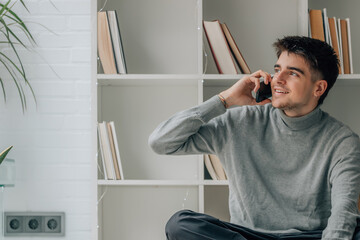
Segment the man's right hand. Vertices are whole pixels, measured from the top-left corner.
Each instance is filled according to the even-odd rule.
[[[265,84],[270,84],[271,80],[271,76],[269,73],[259,70],[249,75],[244,77],[238,81],[232,86],[219,94],[224,98],[226,102],[228,107],[235,105],[243,106],[244,105],[263,105],[271,102],[271,99],[266,99],[261,102],[257,103],[255,99],[252,95],[252,91],[257,92],[260,87],[260,78],[263,77]]]

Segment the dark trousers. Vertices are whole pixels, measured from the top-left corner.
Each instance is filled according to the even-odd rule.
[[[302,240],[309,239],[316,240],[321,239],[322,231],[320,230],[295,233],[273,234],[259,232],[238,225],[225,222],[208,215],[194,212],[189,210],[181,210],[172,216],[166,225],[166,235],[168,240],[231,240],[273,240],[277,239],[290,240],[295,239]],[[360,240],[360,228],[358,226],[355,232],[353,240]]]

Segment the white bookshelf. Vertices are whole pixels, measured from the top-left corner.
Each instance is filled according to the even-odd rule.
[[[345,5],[349,8],[356,9],[360,8],[360,1],[354,8],[354,1],[318,0],[255,0],[239,1],[195,0],[171,1],[163,0],[107,0],[103,10],[117,10],[128,71],[127,75],[104,75],[97,60],[96,24],[93,24],[92,66],[98,71],[93,71],[93,96],[96,121],[115,121],[125,180],[103,180],[99,172],[97,184],[99,202],[98,206],[98,240],[133,239],[165,239],[164,229],[166,221],[175,212],[185,208],[214,215],[224,220],[229,220],[228,203],[228,181],[216,181],[206,178],[202,156],[160,156],[151,151],[147,143],[148,137],[157,125],[179,111],[201,103],[234,83],[245,75],[218,75],[216,68],[202,31],[202,20],[210,20],[219,19],[227,24],[252,71],[259,69],[272,72],[276,57],[272,44],[278,38],[288,35],[307,35],[308,29],[307,9],[316,7],[327,8],[330,17],[338,4]],[[360,133],[360,113],[356,111],[360,86],[360,69],[355,68],[360,61],[360,50],[354,47],[355,40],[360,37],[360,30],[356,29],[357,13],[352,10],[347,10],[352,21],[353,57],[355,74],[341,75],[325,101],[323,109],[350,126],[355,132]],[[106,0],[92,0],[92,19],[96,21],[96,11],[102,7]]]

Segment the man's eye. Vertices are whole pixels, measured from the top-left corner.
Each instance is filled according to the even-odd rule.
[[[298,76],[299,75],[295,72],[290,72],[290,75],[294,76]]]
[[[275,74],[276,73],[280,72],[280,69],[274,69]]]

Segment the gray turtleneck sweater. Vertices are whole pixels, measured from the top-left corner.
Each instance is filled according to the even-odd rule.
[[[346,126],[318,108],[307,115],[297,118],[287,117],[281,110],[274,108],[269,104],[262,106],[244,106],[226,110],[218,97],[215,96],[200,105],[178,113],[159,125],[149,138],[149,144],[158,154],[216,154],[221,160],[229,180],[229,202],[231,222],[259,231],[277,233],[318,230],[323,230],[323,239],[351,239],[356,225],[356,219],[360,217],[357,202],[360,191],[360,145],[358,136]]]

